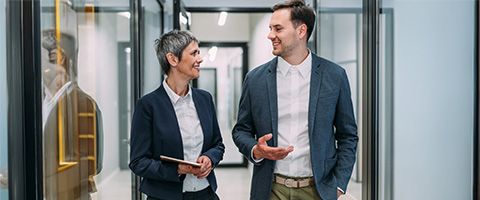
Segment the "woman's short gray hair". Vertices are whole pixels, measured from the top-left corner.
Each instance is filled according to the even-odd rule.
[[[193,34],[187,31],[177,30],[173,30],[169,32],[164,34],[160,38],[155,40],[155,49],[157,57],[162,68],[166,75],[170,70],[170,65],[166,57],[167,53],[171,53],[177,57],[180,61],[182,58],[182,53],[187,46],[193,41],[198,43],[198,41]]]

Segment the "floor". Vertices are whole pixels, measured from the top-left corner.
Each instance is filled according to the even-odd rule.
[[[223,200],[248,200],[249,197],[251,172],[246,168],[217,168],[215,170],[219,187],[217,191],[218,196]],[[98,192],[92,195],[92,200],[109,200],[113,199],[118,200],[131,200],[131,174],[129,170],[121,170],[123,171],[118,171],[113,175],[107,178],[101,183],[97,185]],[[361,184],[352,182],[349,185],[348,191],[349,195],[339,199],[350,200],[361,199]]]

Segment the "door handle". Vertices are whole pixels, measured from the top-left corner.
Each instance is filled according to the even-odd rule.
[[[8,187],[8,178],[7,171],[3,170],[1,171],[0,172],[0,188],[5,189],[9,188]]]

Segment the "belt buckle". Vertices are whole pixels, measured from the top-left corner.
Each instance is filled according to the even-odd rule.
[[[297,183],[296,181],[292,179],[286,178],[286,181],[285,179],[284,185],[289,188],[296,188],[298,184],[294,184]]]

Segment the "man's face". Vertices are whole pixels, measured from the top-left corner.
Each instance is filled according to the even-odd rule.
[[[274,12],[271,17],[269,25],[270,31],[267,38],[272,41],[273,50],[272,53],[277,56],[281,56],[282,57],[287,56],[292,53],[292,50],[299,45],[301,41],[299,34],[299,25],[296,29],[293,24],[290,17],[290,9],[279,9]]]
[[[185,76],[190,79],[195,79],[199,77],[199,71],[200,63],[203,62],[203,61],[200,55],[200,51],[197,43],[193,41],[186,47],[182,53],[182,57],[177,66],[176,67],[178,71],[181,74]]]
[[[55,95],[58,90],[69,80],[69,76],[67,72],[67,66],[68,64],[67,59],[68,59],[61,48],[57,49],[50,50],[50,51],[43,47],[41,52],[42,58],[42,80],[44,88],[44,94],[50,98]]]

